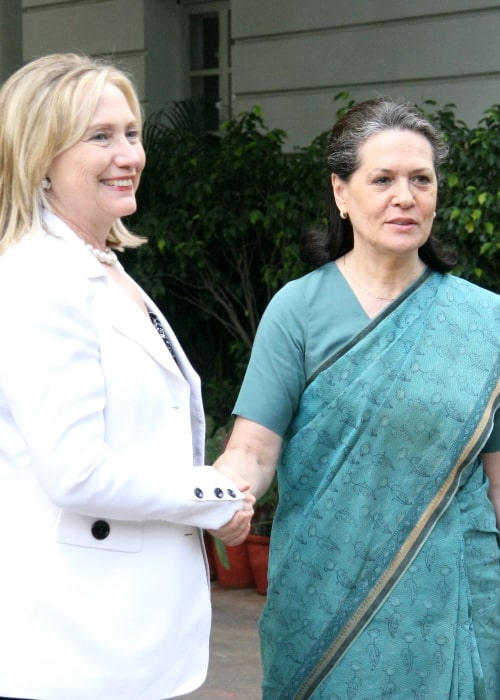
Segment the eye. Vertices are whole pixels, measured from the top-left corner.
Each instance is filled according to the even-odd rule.
[[[93,134],[91,135],[88,140],[97,143],[104,144],[108,142],[110,138],[110,134],[106,132],[102,131],[100,131]]]
[[[375,185],[386,185],[390,183],[390,177],[386,176],[380,176],[375,178],[373,182],[374,182]]]
[[[128,129],[127,128],[126,134],[127,138],[131,141],[134,142],[140,140],[140,135],[139,131],[136,127],[132,127]]]
[[[421,185],[426,185],[431,183],[432,181],[431,177],[428,177],[430,176],[423,174],[422,174],[415,176],[413,179],[416,184]]]

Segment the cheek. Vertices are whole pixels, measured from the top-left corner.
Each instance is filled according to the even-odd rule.
[[[437,196],[435,195],[431,195],[425,204],[425,208],[428,214],[432,219],[436,210],[437,204]]]
[[[146,163],[146,156],[143,148],[141,146],[141,148],[139,156],[139,162],[138,171],[141,172],[144,170]]]

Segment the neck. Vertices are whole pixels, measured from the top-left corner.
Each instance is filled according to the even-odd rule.
[[[410,284],[421,275],[426,265],[417,257],[413,257],[409,260],[393,261],[387,263],[374,262],[370,259],[362,257],[352,251],[343,256],[341,268],[348,282],[352,283],[363,293],[376,300],[387,302],[393,301]]]
[[[107,240],[109,233],[109,229],[103,229],[102,232],[85,227],[58,211],[56,207],[52,207],[53,213],[57,216],[86,244],[97,250],[105,251],[107,248]]]

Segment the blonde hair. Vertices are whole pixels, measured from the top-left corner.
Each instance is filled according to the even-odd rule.
[[[55,157],[81,140],[91,120],[104,85],[109,82],[119,88],[124,95],[140,129],[142,125],[141,108],[133,83],[126,73],[107,62],[76,54],[51,54],[32,61],[17,71],[5,82],[0,91],[0,253],[19,241],[25,234],[40,228],[42,207],[49,207],[41,185],[47,169]],[[119,218],[111,227],[107,242],[109,246],[119,249],[140,246],[146,240],[129,232]]]

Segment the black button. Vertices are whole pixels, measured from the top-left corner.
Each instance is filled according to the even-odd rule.
[[[109,523],[104,520],[97,520],[92,526],[91,531],[93,536],[98,540],[102,540],[108,537],[110,531],[110,527]]]
[[[230,497],[235,498],[236,498],[236,494],[232,489],[228,489],[227,492]]]
[[[203,498],[204,494],[203,490],[202,489],[198,487],[194,491],[195,496],[200,499]]]
[[[216,488],[214,491],[215,496],[220,499],[223,498],[223,490],[220,488]]]

